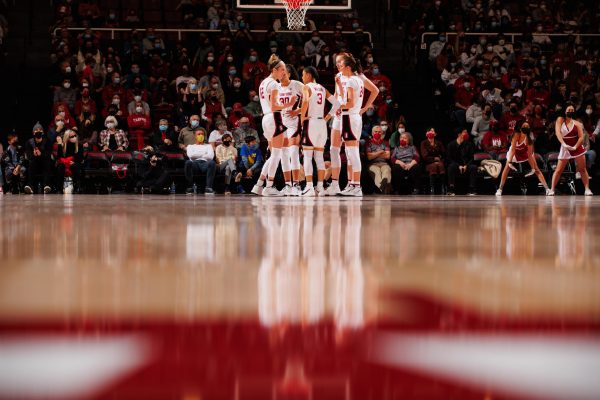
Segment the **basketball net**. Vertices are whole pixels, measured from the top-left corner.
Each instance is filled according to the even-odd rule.
[[[287,17],[287,25],[289,30],[301,30],[305,25],[305,17],[307,9],[312,1],[313,0],[282,0],[286,11]]]

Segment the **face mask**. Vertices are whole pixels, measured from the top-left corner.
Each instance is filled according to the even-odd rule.
[[[466,81],[468,82],[464,82],[464,85],[465,89],[469,89],[471,85],[470,86],[470,82]]]
[[[388,128],[388,125],[381,125],[381,128],[383,132],[386,132]]]
[[[200,134],[196,135],[196,141],[199,145],[200,144],[204,143],[204,136],[203,134]]]
[[[143,112],[143,108],[141,107],[136,107],[135,111],[139,114]]]
[[[217,83],[215,83],[211,85],[213,89],[217,89],[219,88],[219,84]]]
[[[228,147],[229,146],[231,145],[231,141],[229,140],[225,141],[223,141],[224,146]]]
[[[64,118],[66,114],[65,111],[60,111],[58,114],[62,117]]]
[[[250,62],[256,62],[257,58],[256,56],[250,56],[249,59]]]
[[[242,22],[239,23],[239,27],[240,29],[244,29],[246,27],[246,23],[242,21]]]
[[[252,99],[254,102],[258,102],[259,100],[259,96],[257,95],[252,98]]]
[[[518,111],[519,110],[515,107],[510,107],[510,112],[514,114],[516,114]]]
[[[120,78],[114,78],[113,81],[114,84],[117,85],[120,83]]]
[[[444,42],[446,41],[446,37],[444,36],[440,36],[439,39],[439,41],[443,43]]]
[[[530,128],[528,127],[522,127],[521,130],[521,132],[527,135],[530,133]]]
[[[161,124],[160,126],[159,124],[159,130],[163,132],[167,131],[168,127],[168,125]]]
[[[452,24],[450,25],[449,26],[449,30],[454,31],[456,26]]]
[[[538,26],[537,29],[538,32],[542,32],[543,31],[543,27],[542,26]]]
[[[479,67],[483,66],[484,63],[483,60],[478,60],[477,62],[477,66]]]
[[[38,139],[42,138],[43,134],[43,132],[35,132],[34,134],[35,138],[39,138]]]
[[[229,62],[233,62],[233,57],[229,56],[231,57],[227,57],[227,61]]]
[[[374,59],[372,57],[368,57],[367,60],[367,61],[369,64],[373,63]]]
[[[400,139],[399,144],[401,144],[399,145],[403,147],[407,146],[408,142],[406,139]]]
[[[237,70],[235,69],[231,69],[233,70],[229,70],[229,75],[233,76],[237,74]]]
[[[399,128],[398,131],[400,134],[404,133],[405,132],[405,128]]]
[[[71,85],[69,82],[65,82],[63,85],[63,86],[65,89],[69,89]]]
[[[109,73],[109,74],[113,72],[113,68],[112,67],[108,67],[107,69],[107,73]]]
[[[161,44],[159,43],[157,43],[154,45],[155,49],[160,49],[161,48]]]
[[[71,67],[66,67],[65,70],[66,73],[71,73]]]
[[[342,30],[343,28],[343,26],[341,25],[336,25],[335,29],[336,28],[338,30]]]
[[[136,102],[140,102],[142,98],[141,96],[137,95],[135,97],[134,95],[134,99]]]
[[[120,103],[120,100],[118,99],[113,99],[112,102],[113,105],[117,105],[117,107]]]
[[[498,26],[498,23],[493,21],[492,23],[491,21],[491,27],[494,28]]]
[[[427,132],[426,135],[427,138],[431,140],[432,139],[435,137],[435,133],[433,132]]]
[[[372,69],[373,75],[377,75],[379,74],[379,70],[378,68],[374,68]]]
[[[140,71],[140,69],[138,68],[132,68],[131,71],[133,74],[138,74]]]
[[[353,23],[352,26],[353,29],[357,29],[359,26],[359,24],[357,23]]]
[[[586,111],[585,111],[588,116],[593,114],[593,110],[591,109],[586,109]]]
[[[240,128],[244,130],[247,130],[249,128],[249,124],[247,123],[242,123],[241,125],[240,123]]]
[[[192,84],[191,86],[190,84],[190,88],[192,91],[196,91],[198,89],[198,85],[196,84]]]
[[[111,122],[110,122],[106,124],[106,126],[108,129],[112,129],[115,128],[115,123]]]
[[[89,84],[87,83],[83,83],[82,86],[84,88],[88,88],[89,86]]]
[[[476,54],[477,50],[476,48],[471,48],[471,54]]]
[[[505,44],[505,40],[504,39],[500,39],[498,42],[499,45],[502,46]]]
[[[487,50],[488,52],[492,52],[493,51],[493,47],[491,46],[487,46]]]
[[[494,62],[493,64],[492,62],[492,65],[494,68],[498,68],[499,67],[499,63],[498,62]]]
[[[373,116],[374,112],[373,110],[369,110],[366,112],[367,116]]]
[[[277,51],[277,47],[271,47],[270,49],[272,53],[276,53]]]
[[[387,103],[388,105],[392,103],[392,100],[391,99],[387,99],[386,101],[386,105]]]
[[[233,84],[234,88],[240,88],[241,86],[241,82],[234,82]]]
[[[575,118],[575,112],[567,112],[566,115],[567,117],[572,119]]]
[[[480,45],[483,46],[485,46],[487,42],[487,40],[485,39],[481,39],[480,41]]]
[[[214,57],[207,57],[207,61],[209,62],[213,62],[214,61]]]
[[[59,129],[63,127],[64,125],[64,121],[60,120],[56,122],[57,129],[58,127]]]
[[[377,132],[375,133],[373,133],[373,141],[376,142],[380,142],[382,138],[382,137],[381,133]]]
[[[316,36],[314,37],[312,37],[312,41],[315,43],[319,42],[320,38],[321,37]]]
[[[193,128],[197,128],[199,125],[199,121],[197,120],[192,120],[191,123],[191,127]]]
[[[465,75],[465,71],[463,70],[462,70],[458,72],[458,74],[461,78],[462,77]]]

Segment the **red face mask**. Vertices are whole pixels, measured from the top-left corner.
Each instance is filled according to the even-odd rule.
[[[380,143],[382,140],[382,134],[378,132],[377,132],[373,134],[373,142],[378,143]]]
[[[400,146],[407,146],[408,142],[406,139],[400,139],[399,144],[400,142]]]
[[[435,137],[435,133],[431,131],[430,131],[426,133],[426,137],[431,140],[432,139]]]

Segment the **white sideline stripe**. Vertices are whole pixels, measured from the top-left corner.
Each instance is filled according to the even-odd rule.
[[[551,399],[600,399],[600,380],[598,376],[600,369],[600,340],[595,340],[589,336],[543,336],[534,334],[528,335],[474,335],[470,334],[440,335],[407,335],[387,333],[380,333],[375,336],[370,357],[373,362],[417,371],[446,378],[451,381],[483,388],[491,388],[507,393]]]
[[[75,338],[68,338],[60,336],[53,336],[41,338],[8,338],[0,336],[0,398],[27,398],[36,397],[65,399],[86,397],[101,390],[120,378],[145,364],[149,357],[149,343],[140,336],[107,337],[95,338],[91,337]]]

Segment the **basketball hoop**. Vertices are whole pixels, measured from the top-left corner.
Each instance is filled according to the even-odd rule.
[[[313,0],[282,0],[286,11],[287,17],[287,21],[288,29],[293,30],[301,30],[305,25],[305,16],[307,9]]]

